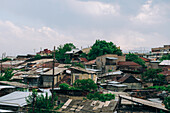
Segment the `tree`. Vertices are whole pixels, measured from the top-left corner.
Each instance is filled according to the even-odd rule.
[[[163,103],[165,104],[165,109],[166,107],[169,111],[170,109],[170,97],[167,97],[165,98]]]
[[[3,81],[7,81],[11,79],[14,74],[12,69],[6,69],[5,72],[0,75],[0,80]]]
[[[34,55],[34,59],[37,60],[41,59],[41,55],[37,54],[35,57]]]
[[[33,109],[29,109],[29,113],[34,113],[32,112],[37,113],[49,113],[53,112],[50,110],[53,110],[55,103],[56,99],[57,101],[57,97],[53,100],[55,100],[54,103],[51,102],[52,98],[50,95],[49,97],[47,92],[46,95],[40,94],[42,95],[37,95],[39,94],[35,91],[33,91],[32,95],[28,96],[26,99],[27,103],[30,108],[34,108]]]
[[[63,84],[59,84],[60,89],[65,90],[69,90],[70,87],[71,86],[66,83],[61,83]]]
[[[97,86],[92,79],[81,79],[83,80],[77,79],[73,84],[74,87],[81,90],[86,90],[90,91],[98,89],[97,88]]]
[[[122,55],[122,53],[120,49],[115,46],[117,45],[115,45],[111,42],[107,42],[104,40],[96,40],[96,41],[91,48],[92,48],[89,53],[88,56],[90,61],[91,60],[92,60],[99,56],[107,54],[113,54]]]
[[[65,63],[70,63],[71,58],[70,60],[67,54],[66,56],[65,53],[68,51],[72,51],[70,50],[77,48],[72,44],[74,43],[67,43],[65,44],[63,45],[65,46],[60,45],[57,49],[55,53],[55,56],[56,58],[59,62],[64,59],[65,61]]]
[[[93,95],[93,93],[89,93],[87,96],[87,99],[92,100],[97,100],[105,102],[105,101],[109,101],[113,99],[115,99],[115,94],[110,94],[112,93],[106,94],[100,94],[99,92],[95,92]]]
[[[165,79],[164,77],[164,80],[162,76],[163,75],[157,74],[163,70],[160,69],[147,69],[142,75],[142,80],[144,81],[148,81],[155,82],[155,81],[159,82],[163,82]]]
[[[170,54],[166,55],[163,55],[160,59],[161,61],[166,60],[170,60]]]
[[[130,53],[126,55],[126,60],[128,61],[132,61],[144,67],[147,67],[145,65],[145,61],[144,61],[136,55],[132,53]]]

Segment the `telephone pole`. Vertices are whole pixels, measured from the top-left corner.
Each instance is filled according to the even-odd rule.
[[[54,46],[53,59],[53,71],[52,84],[52,104],[54,101],[54,80],[55,68],[55,46]]]

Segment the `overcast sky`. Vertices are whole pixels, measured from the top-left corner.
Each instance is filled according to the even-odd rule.
[[[41,49],[47,48],[52,49],[54,45],[57,46],[70,42],[77,46],[78,48],[91,46],[95,41],[96,39],[100,39],[108,41],[111,41],[118,46],[120,46],[123,51],[145,48],[145,49],[149,49],[152,47],[157,47],[162,46],[166,44],[170,44],[170,0],[0,0],[0,55],[5,52],[9,55],[13,55],[30,53],[34,53],[34,49],[37,53]]]

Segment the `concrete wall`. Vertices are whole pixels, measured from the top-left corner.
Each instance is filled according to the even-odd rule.
[[[97,77],[97,75],[95,74],[85,74],[77,73],[73,73],[73,82],[75,82],[75,80],[80,79],[80,80],[83,79],[92,79],[95,83],[95,81]]]
[[[113,54],[105,54],[107,55],[103,55],[96,58],[96,62],[97,68],[103,70],[103,73],[108,72],[109,68],[110,69],[113,71],[117,70],[116,69],[116,66],[119,61],[125,61],[125,56],[120,56]],[[106,65],[106,57],[112,57],[119,58],[117,60],[113,60],[113,62],[117,63],[116,64],[110,65]]]

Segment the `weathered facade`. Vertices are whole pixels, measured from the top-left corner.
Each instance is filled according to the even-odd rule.
[[[105,73],[111,71],[115,71],[117,69],[117,65],[119,61],[125,61],[125,56],[120,56],[113,54],[105,54],[107,55],[103,55],[96,58],[96,64],[98,69],[102,70],[102,73]]]

